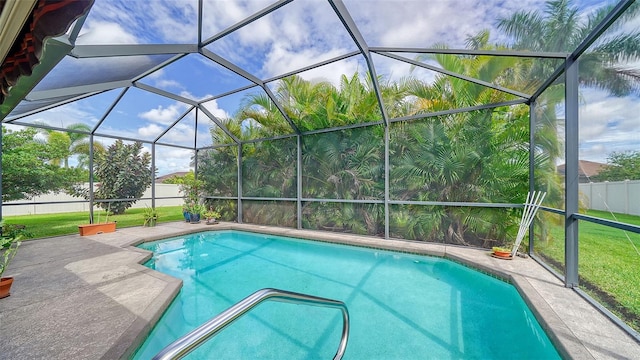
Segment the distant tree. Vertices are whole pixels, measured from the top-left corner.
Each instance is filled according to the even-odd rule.
[[[174,175],[172,176],[167,178],[162,181],[162,183],[167,184],[179,184],[183,176],[178,175]]]
[[[601,6],[579,7],[579,0],[546,0],[543,8],[531,10],[524,9],[499,19],[497,23],[498,30],[508,38],[507,46],[512,49],[536,52],[570,52],[577,48],[587,35],[601,23],[618,4],[612,1]],[[589,88],[604,90],[610,95],[618,97],[640,94],[640,74],[633,65],[640,59],[640,32],[636,26],[627,26],[640,14],[640,3],[636,2],[630,5],[627,9],[581,56],[577,63],[580,81],[580,91]],[[557,106],[565,102],[564,78],[560,77],[536,100],[537,106],[535,137],[535,144],[538,151],[536,162],[536,187],[548,191],[545,203],[560,206],[562,199],[555,175],[551,175],[555,167],[555,159],[562,157],[563,142],[558,136],[558,121],[556,113]],[[519,61],[518,70],[510,74],[512,85],[518,83],[517,89],[526,93],[533,93],[555,70],[558,66],[555,60],[534,59],[536,61]]]
[[[151,155],[146,152],[142,153],[142,143],[138,142],[130,144],[124,144],[122,140],[118,140],[103,152],[97,152],[95,158],[96,169],[95,174],[100,179],[100,183],[95,193],[95,199],[132,199],[128,201],[121,201],[109,203],[98,203],[99,207],[110,211],[114,214],[120,214],[133,205],[137,200],[141,198],[144,192],[151,184],[154,172],[151,168]]]
[[[202,180],[195,178],[195,174],[192,170],[182,176],[174,176],[170,178],[174,181],[170,183],[179,185],[179,190],[182,194],[184,199],[185,204],[197,204],[201,202],[203,194],[204,187],[204,183]]]
[[[89,142],[89,135],[92,129],[88,125],[80,123],[68,125],[65,129],[70,131],[60,131],[49,129],[41,129],[40,132],[44,134],[46,138],[46,142],[51,145],[52,156],[51,163],[68,168],[69,166],[69,158],[76,154],[78,158],[78,167],[88,168],[90,147]],[[104,151],[103,145],[98,142],[94,142],[94,151]]]
[[[618,5],[614,2],[597,8],[587,7],[588,11],[582,10],[577,6],[575,0],[547,0],[543,10],[521,10],[507,17],[499,19],[497,25],[500,30],[511,39],[510,47],[517,50],[540,51],[573,51],[595,27]],[[606,90],[614,96],[623,96],[640,92],[640,76],[633,66],[627,66],[640,58],[640,32],[637,27],[627,26],[630,20],[635,19],[640,11],[640,4],[634,3],[626,10],[619,21],[615,22],[581,57],[578,63],[581,83],[588,86]],[[536,89],[541,80],[546,79],[556,67],[553,62],[537,61],[528,70],[535,75],[526,77],[532,80],[530,86],[523,88],[527,90]]]
[[[640,179],[640,151],[628,151],[626,152],[612,152],[607,159],[607,166],[598,174],[597,179],[599,181],[613,181],[636,180]]]
[[[69,150],[71,143],[71,141],[67,133],[56,131],[51,131],[47,133],[47,137],[46,141],[49,148],[50,164],[61,167],[59,166],[69,167],[64,165],[65,160],[69,158],[70,154]]]
[[[32,128],[18,131],[13,131],[3,127],[2,152],[2,200],[7,201],[29,199],[36,196],[50,192],[60,192],[65,191],[83,178],[81,169],[72,168],[61,168],[55,161],[58,155],[53,145],[36,140],[37,130]]]

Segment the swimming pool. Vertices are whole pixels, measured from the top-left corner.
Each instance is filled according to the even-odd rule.
[[[514,287],[499,280],[445,259],[236,231],[217,231],[196,234],[143,244],[139,247],[155,252],[146,266],[182,279],[184,283],[182,289],[136,354],[134,359],[149,359],[167,345],[258,289],[269,287],[341,300],[348,305],[351,318],[351,330],[345,359],[414,359],[435,358],[550,359],[561,358]],[[212,354],[221,359],[259,359],[277,358],[322,359],[331,358],[337,348],[341,331],[341,316],[336,310],[281,303],[263,303],[189,355],[188,359],[206,359]]]

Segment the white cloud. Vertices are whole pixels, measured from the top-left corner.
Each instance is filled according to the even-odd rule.
[[[97,43],[107,44],[141,43],[195,43],[197,39],[197,2],[191,1],[159,0],[151,1],[104,0],[95,2],[89,14],[85,27],[101,29],[97,33]],[[113,30],[112,34],[106,30]],[[115,28],[112,24],[118,24]]]
[[[122,138],[129,139],[135,139],[140,137],[136,128],[131,129],[115,128],[109,125],[110,124],[103,123],[97,131],[97,138],[105,147],[111,145],[116,140],[109,137],[101,138],[99,134],[111,135],[115,135]],[[130,143],[132,142],[127,140],[125,143]]]
[[[146,120],[166,125],[173,123],[185,110],[185,105],[181,103],[176,103],[166,107],[160,105],[156,108],[138,114],[139,117]]]
[[[334,86],[339,87],[342,75],[346,74],[349,76],[358,72],[361,77],[365,74],[367,70],[366,65],[358,61],[358,59],[348,59],[343,61],[337,62],[330,65],[310,70],[299,74],[303,79],[314,82],[327,81],[333,84]]]
[[[98,21],[94,21],[85,25],[77,40],[77,44],[84,45],[113,44],[133,44],[138,43],[138,39],[132,34],[127,31],[121,24],[113,22]]]
[[[193,146],[194,136],[194,125],[193,121],[181,121],[168,131],[160,140],[160,142],[169,144],[187,146]]]
[[[469,35],[474,35],[484,29],[495,29],[495,24],[497,18],[508,16],[516,11],[523,9],[532,10],[539,9],[545,4],[536,0],[507,1],[499,0],[491,0],[470,2],[466,0],[431,1],[427,3],[418,1],[375,1],[367,2],[352,0],[346,0],[345,3],[369,46],[414,47],[429,47],[437,43],[445,43],[452,47],[464,47],[465,38]],[[495,30],[491,34],[497,35]]]
[[[36,122],[63,129],[72,124],[82,123],[92,127],[96,125],[101,115],[93,112],[105,111],[93,109],[85,102],[83,107],[79,102],[74,102],[64,105],[52,108],[43,112],[27,116],[18,121],[23,122],[32,123]]]
[[[203,3],[203,38],[211,37],[227,27],[240,21],[246,18],[252,14],[272,4],[272,0],[247,0],[243,1],[237,0],[228,0],[224,1],[214,0],[205,0]],[[219,15],[224,13],[224,17]]]
[[[187,171],[193,168],[190,165],[190,160],[194,153],[192,150],[162,146],[156,146],[156,159],[155,163],[158,170],[157,175],[160,176],[176,172]]]
[[[268,18],[263,18],[244,27],[236,32],[237,35],[241,43],[245,46],[260,46],[269,43],[275,39],[279,32],[273,27],[276,25],[266,19]]]
[[[217,100],[212,100],[203,104],[206,109],[214,116],[219,119],[223,119],[228,118],[230,117],[229,113],[223,109],[218,106]]]
[[[202,96],[197,96],[186,90],[184,90],[179,93],[180,96],[185,98],[194,100],[199,101],[209,98],[213,97],[213,95],[211,94],[206,94]]]
[[[149,138],[154,138],[156,137],[165,130],[165,129],[155,124],[149,124],[146,126],[138,128],[138,134],[144,138],[146,139]]]
[[[263,73],[269,75],[277,75],[286,73],[294,69],[299,69],[314,63],[318,57],[331,58],[347,53],[347,51],[340,49],[333,49],[322,54],[318,53],[318,49],[305,49],[301,51],[294,51],[285,47],[280,44],[275,44],[267,56],[267,62],[263,64]],[[353,60],[349,63],[340,62],[336,64],[343,64],[342,69],[339,69],[339,66],[326,66],[306,72],[303,77],[307,78],[308,74],[313,74],[317,76],[320,74],[324,74],[326,78],[334,80],[339,78],[344,73],[337,73],[337,71],[351,71],[346,73],[350,75],[354,73],[357,67],[357,62]],[[331,68],[331,73],[325,69]],[[352,66],[344,66],[348,64]]]
[[[193,151],[188,149],[176,148],[159,145],[155,147],[156,155],[155,163],[157,170],[156,176],[160,176],[176,172],[188,171],[192,169],[190,165],[190,160],[193,155]],[[144,152],[151,153],[151,149],[148,144],[144,144],[142,151]]]
[[[236,63],[241,67],[262,78],[272,77],[316,63],[348,52],[357,49],[327,1],[295,1],[259,19],[211,45],[211,50]]]
[[[198,10],[196,1],[174,1],[166,2],[154,1],[150,7],[150,14],[153,29],[167,42],[180,43],[197,43],[197,14]]]
[[[609,154],[614,151],[620,152],[629,150],[640,151],[640,123],[637,117],[640,112],[640,99],[635,96],[617,97],[609,96],[606,91],[593,89],[581,89],[581,103],[579,108],[580,134],[580,159],[604,162]]]
[[[373,61],[377,70],[377,76],[383,76],[385,80],[395,81],[399,81],[404,78],[411,77],[421,80],[426,83],[432,83],[439,74],[439,73],[426,69],[418,67],[414,67],[408,63],[383,56],[373,54]],[[407,58],[412,58],[412,55],[404,54],[403,56]]]
[[[160,79],[155,82],[156,87],[162,88],[163,89],[170,88],[183,89],[185,88],[182,84],[177,81],[174,80]]]
[[[164,68],[161,68],[144,77],[144,79],[157,79],[155,80],[162,78],[165,74]]]

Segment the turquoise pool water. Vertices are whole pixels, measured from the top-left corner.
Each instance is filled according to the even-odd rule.
[[[196,234],[143,244],[138,247],[154,251],[154,257],[144,265],[182,279],[185,285],[136,354],[134,359],[149,359],[170,343],[255,291],[267,287],[305,293],[344,301],[350,310],[351,330],[345,359],[560,359],[559,355],[514,287],[501,281],[445,259],[235,231],[222,231]],[[285,303],[267,302],[260,305],[191,354],[186,359],[331,359],[338,346],[342,325],[340,311]]]

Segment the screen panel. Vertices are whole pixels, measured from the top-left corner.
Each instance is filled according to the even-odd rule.
[[[302,167],[303,197],[307,198],[330,199],[384,199],[384,129],[380,126],[357,128],[303,136],[302,143]]]
[[[378,204],[342,203],[318,202],[304,202],[302,212],[302,228],[307,229],[375,236],[380,237],[384,237],[384,205]]]
[[[242,146],[243,152],[242,162],[243,172],[243,196],[254,197],[297,198],[297,137],[284,139],[270,140],[245,144]]]
[[[243,200],[242,204],[243,210],[243,222],[247,223],[271,226],[277,226],[293,228],[297,227],[297,220],[296,216],[297,210],[297,203],[289,201],[253,201]]]

